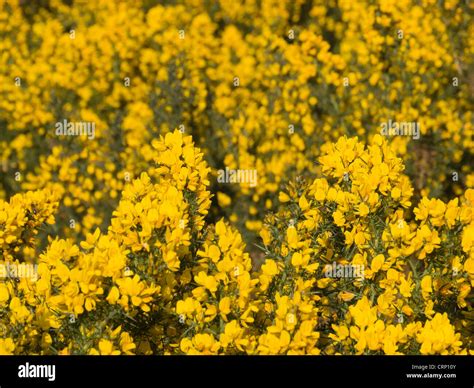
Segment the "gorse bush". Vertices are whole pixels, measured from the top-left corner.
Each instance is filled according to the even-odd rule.
[[[461,200],[457,198],[446,204],[439,200],[423,200],[409,215],[411,188],[403,164],[383,138],[377,134],[368,148],[354,139],[343,138],[327,147],[320,161],[325,176],[310,183],[297,182],[279,195],[283,205],[278,213],[268,215],[261,233],[265,261],[259,270],[252,271],[252,262],[239,232],[222,219],[214,225],[203,222],[210,205],[207,176],[209,169],[189,137],[176,131],[151,143],[156,154],[151,168],[125,187],[106,234],[97,229],[77,245],[69,240],[51,239],[45,252],[39,256],[37,278],[25,277],[1,283],[2,323],[5,337],[2,341],[2,353],[79,354],[175,354],[293,354],[378,353],[465,354],[471,345],[469,311],[472,302],[468,298],[474,279],[474,191],[469,189]],[[41,192],[29,192],[2,203],[4,258],[18,263],[26,261],[17,244],[27,245],[42,223],[51,222],[58,200]],[[328,277],[327,264],[331,262],[365,268],[363,276],[345,278],[337,272]]]
[[[264,279],[261,283],[274,292],[283,292],[294,300],[296,291],[313,296],[319,306],[319,325],[326,353],[361,353],[382,351],[387,354],[408,353],[412,354],[459,353],[461,333],[456,334],[456,329],[465,335],[465,344],[470,344],[472,333],[472,314],[468,314],[472,301],[471,289],[473,264],[470,237],[473,219],[474,190],[468,190],[463,198],[457,198],[446,204],[439,200],[423,200],[411,211],[410,202],[413,190],[407,176],[403,174],[404,166],[384,139],[377,134],[367,148],[354,139],[342,138],[325,149],[325,154],[319,158],[324,176],[306,185],[302,184],[290,186],[288,192],[282,192],[279,197],[286,205],[279,213],[267,217],[267,224],[261,232],[267,258],[262,268]],[[344,275],[344,266],[351,268],[363,268],[363,274]]]
[[[0,5],[0,253],[0,354],[472,354],[474,350],[474,157],[473,85],[474,43],[473,4],[463,1],[282,1],[119,1],[70,2],[54,0],[31,2],[7,0]]]

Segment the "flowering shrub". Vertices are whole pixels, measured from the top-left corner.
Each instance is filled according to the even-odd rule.
[[[0,252],[0,354],[472,354],[474,350],[474,174],[473,99],[474,39],[473,4],[463,1],[335,1],[162,1],[6,1],[0,5]]]
[[[305,285],[306,292],[316,297],[321,337],[328,341],[325,353],[360,354],[382,352],[388,354],[461,354],[461,333],[465,333],[464,344],[470,346],[472,329],[470,315],[472,296],[468,298],[473,284],[471,243],[463,243],[472,232],[474,193],[472,189],[467,190],[463,199],[455,198],[447,204],[439,200],[423,198],[413,211],[409,211],[413,190],[404,170],[403,164],[383,138],[376,134],[368,148],[354,139],[343,138],[325,148],[325,154],[318,158],[325,177],[315,179],[311,184],[291,186],[279,196],[286,206],[278,213],[267,217],[267,224],[260,234],[265,245],[267,260],[262,268],[265,278],[261,285],[275,284],[293,298],[301,285]],[[362,276],[356,273],[345,275],[342,268],[364,268]],[[281,271],[268,269],[276,263],[283,267]],[[339,268],[335,273],[328,272],[333,267]]]

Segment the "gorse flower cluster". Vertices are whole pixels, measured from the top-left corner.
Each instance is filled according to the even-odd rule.
[[[334,1],[214,1],[48,1],[28,2],[6,0],[0,7],[0,354],[213,354],[324,354],[474,354],[474,103],[474,6],[466,1]]]
[[[317,298],[320,311],[320,324],[331,327],[322,331],[328,341],[326,353],[360,354],[383,351],[387,354],[456,354],[461,352],[461,333],[464,333],[464,345],[472,342],[471,288],[473,284],[472,263],[472,237],[474,190],[469,189],[462,198],[457,198],[446,204],[439,200],[424,199],[411,212],[410,207],[413,190],[409,181],[403,172],[403,164],[380,134],[376,135],[368,147],[352,139],[342,138],[326,147],[324,155],[319,158],[324,177],[316,179],[311,183],[294,185],[279,194],[286,205],[279,213],[267,217],[267,224],[261,233],[267,255],[266,264],[285,263],[284,269],[270,280],[294,296],[295,284],[308,284],[308,292]],[[362,276],[327,275],[327,266],[332,264],[365,269]]]
[[[265,258],[259,269],[254,270],[250,256],[239,232],[223,219],[211,225],[203,219],[210,209],[209,170],[200,150],[194,147],[191,138],[176,131],[151,142],[156,156],[147,171],[126,186],[106,234],[97,229],[77,245],[69,239],[52,238],[38,260],[37,276],[6,280],[0,284],[1,320],[4,336],[1,353],[70,354],[376,354],[467,354],[472,344],[468,296],[474,283],[474,190],[468,189],[463,198],[457,198],[446,204],[439,200],[424,200],[410,212],[411,184],[403,172],[404,166],[384,138],[376,134],[368,148],[354,139],[341,138],[337,143],[328,145],[319,159],[324,176],[310,183],[296,182],[280,193],[281,208],[277,213],[268,215],[260,232]],[[39,191],[19,194],[2,204],[3,246],[4,261],[19,263],[34,260],[26,249],[42,224],[52,223],[59,199],[50,194]],[[364,277],[327,277],[327,264],[332,263],[365,267]]]

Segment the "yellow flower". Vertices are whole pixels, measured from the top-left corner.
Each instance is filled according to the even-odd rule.
[[[398,187],[394,187],[391,192],[391,196],[394,200],[398,200],[401,196],[401,191]]]
[[[368,206],[364,203],[361,203],[358,208],[358,214],[362,217],[364,217],[368,215],[370,210]]]
[[[275,261],[271,259],[266,259],[264,264],[262,265],[261,269],[263,273],[269,276],[273,276],[279,273],[279,271],[277,265]]]
[[[297,249],[298,247],[299,241],[298,236],[296,230],[294,226],[290,226],[287,230],[286,234],[289,248],[292,249]]]
[[[373,258],[371,264],[371,269],[373,273],[375,273],[379,271],[382,267],[384,263],[385,259],[383,255],[381,254]]]
[[[231,304],[231,300],[229,297],[225,297],[221,299],[219,303],[219,312],[222,317],[225,320],[223,321],[227,321],[227,316],[231,311],[231,307],[230,309]]]
[[[209,256],[214,263],[215,263],[220,259],[220,255],[221,253],[219,249],[216,245],[211,245],[209,248],[209,253],[208,251]]]
[[[474,245],[474,222],[464,229],[462,236],[462,247],[464,252],[469,252]]]
[[[417,341],[421,344],[420,353],[423,354],[455,354],[459,349],[462,343],[460,340],[460,334],[456,334],[454,328],[450,323],[446,313],[441,314],[437,313],[432,320],[426,321],[424,326],[416,337]]]
[[[118,300],[120,296],[120,294],[118,288],[114,286],[111,289],[108,296],[107,297],[107,301],[111,304],[115,304]]]
[[[182,352],[191,355],[201,354],[205,355],[216,354],[222,345],[219,342],[215,340],[213,336],[209,334],[197,334],[191,339],[185,338],[181,341],[180,348]]]
[[[285,193],[284,192],[280,192],[279,195],[279,200],[282,204],[283,203],[290,201],[290,197]]]
[[[421,283],[421,287],[424,300],[425,299],[427,298],[432,291],[432,279],[430,275],[426,275],[422,278]]]
[[[292,256],[291,262],[293,266],[298,267],[302,265],[303,263],[303,257],[300,252],[294,252]]]
[[[12,355],[15,349],[15,345],[12,339],[10,338],[0,338],[0,355]]]
[[[348,302],[352,300],[355,296],[355,294],[350,292],[345,291],[341,291],[338,295],[338,299],[339,298],[345,302]]]
[[[213,294],[217,291],[218,282],[216,280],[214,276],[208,276],[204,271],[200,271],[195,277],[194,280],[195,280],[197,284],[202,286],[208,290]]]
[[[10,296],[9,293],[7,286],[4,284],[0,283],[0,304],[2,304],[6,303],[9,299]]]
[[[100,355],[119,355],[120,353],[120,351],[118,350],[114,350],[114,347],[112,342],[107,340],[101,339],[103,340],[100,340],[98,345],[99,349]]]
[[[217,195],[218,202],[221,207],[226,207],[230,205],[231,203],[231,197],[224,193],[220,192],[218,192]]]
[[[349,335],[349,331],[347,327],[345,326],[338,326],[333,324],[332,327],[335,333],[336,334],[330,334],[329,337],[337,341],[342,341],[346,339]]]
[[[338,226],[344,226],[346,222],[346,220],[342,212],[338,210],[336,210],[333,214],[334,223]]]
[[[129,355],[134,353],[132,352],[136,347],[131,336],[127,333],[123,332],[120,337],[120,344],[121,352],[124,354]]]
[[[310,205],[308,201],[304,195],[302,195],[299,200],[299,205],[301,209],[302,210],[304,211],[308,209]]]
[[[264,227],[265,228],[262,228],[259,234],[263,241],[264,245],[269,245],[271,241],[271,235],[268,229]]]
[[[233,320],[225,325],[224,333],[220,335],[220,341],[223,347],[225,348],[229,346],[230,344],[238,342],[237,340],[241,337],[243,333],[243,329],[241,328],[236,320]],[[242,349],[239,345],[238,348]]]

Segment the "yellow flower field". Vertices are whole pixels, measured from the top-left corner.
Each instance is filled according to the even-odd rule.
[[[232,354],[267,355],[395,355],[474,354],[474,3],[463,0],[93,0],[0,0],[0,355]]]

